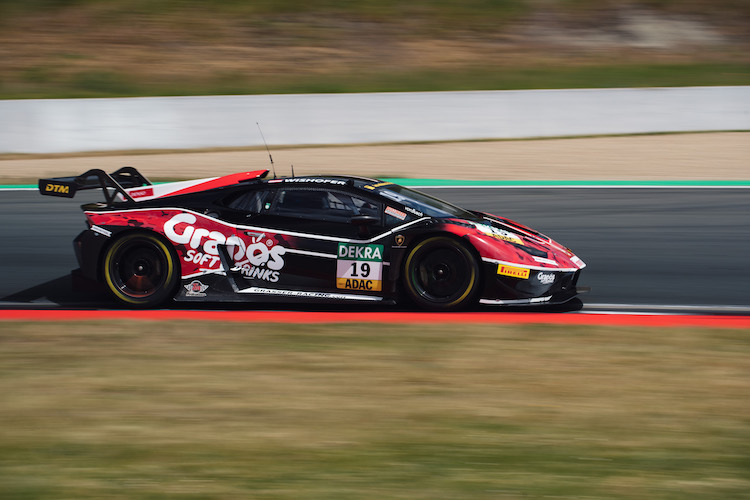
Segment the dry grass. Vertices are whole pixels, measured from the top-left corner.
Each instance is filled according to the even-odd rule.
[[[13,498],[510,498],[546,496],[600,498],[739,498],[748,492],[750,348],[747,331],[678,330],[520,326],[473,326],[462,329],[356,325],[330,326],[131,323],[70,325],[0,324],[0,496]]]

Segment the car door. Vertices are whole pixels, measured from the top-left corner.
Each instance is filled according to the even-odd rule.
[[[261,211],[247,218],[247,223],[237,227],[237,233],[246,243],[245,260],[238,262],[242,275],[250,286],[264,286],[293,291],[340,293],[344,291],[359,293],[376,293],[382,289],[383,246],[358,242],[383,229],[382,205],[358,194],[330,188],[289,185],[281,185],[264,201]]]

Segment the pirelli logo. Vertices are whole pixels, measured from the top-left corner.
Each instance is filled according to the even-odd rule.
[[[530,273],[530,269],[516,267],[500,264],[498,266],[497,274],[500,275],[508,276],[520,279],[528,279]]]

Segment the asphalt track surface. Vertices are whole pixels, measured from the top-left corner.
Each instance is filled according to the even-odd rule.
[[[710,313],[749,313],[750,306],[750,189],[652,188],[648,189],[612,188],[583,189],[441,188],[424,191],[466,207],[506,216],[540,231],[573,249],[586,263],[579,285],[592,287],[592,293],[583,296],[584,311],[621,307],[625,310],[665,310]],[[80,193],[75,200],[44,197],[33,191],[2,191],[0,195],[0,226],[3,236],[0,254],[2,273],[0,280],[0,308],[36,307],[91,308],[118,308],[109,299],[97,293],[72,292],[70,270],[77,267],[71,241],[85,227],[79,204],[100,199],[101,195],[95,192]],[[263,310],[269,306],[249,306]],[[286,305],[285,310],[299,307]]]

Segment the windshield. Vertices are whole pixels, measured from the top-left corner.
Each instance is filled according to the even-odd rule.
[[[439,218],[450,218],[477,219],[475,215],[468,211],[459,207],[417,191],[412,190],[408,188],[394,184],[389,184],[382,187],[378,192],[381,196],[390,199],[429,216]]]

